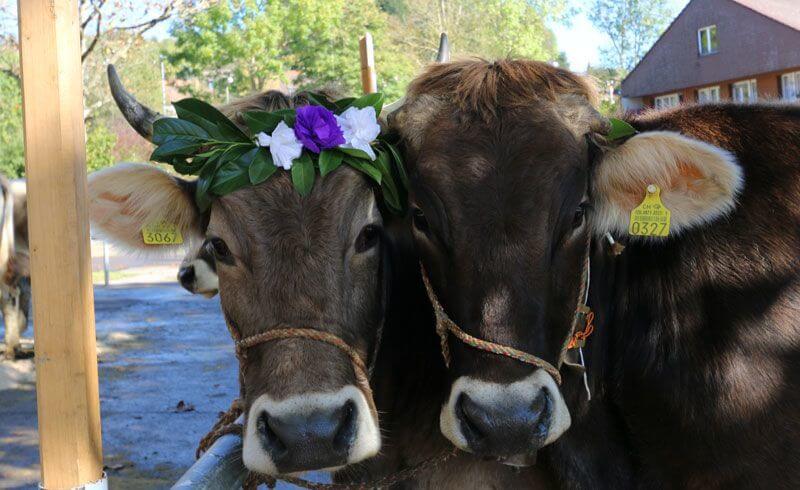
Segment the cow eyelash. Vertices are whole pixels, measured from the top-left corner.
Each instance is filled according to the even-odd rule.
[[[573,218],[572,226],[573,230],[579,228],[585,221],[585,217],[587,210],[589,210],[591,206],[588,202],[582,202],[578,207]]]
[[[203,246],[206,250],[217,262],[229,265],[234,264],[234,257],[226,243],[221,238],[213,237],[206,240]]]
[[[430,232],[430,227],[427,219],[423,211],[419,208],[415,207],[412,211],[412,222],[414,227],[421,232],[426,234]]]
[[[381,235],[381,230],[379,226],[371,224],[365,226],[360,232],[354,245],[356,253],[363,253],[371,249],[379,243]]]

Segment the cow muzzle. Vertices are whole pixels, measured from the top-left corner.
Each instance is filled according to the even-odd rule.
[[[218,292],[219,288],[219,280],[217,274],[213,269],[205,260],[199,259],[194,259],[192,261],[182,264],[178,272],[178,280],[182,287],[193,294],[200,294],[208,298],[215,296]]]
[[[452,387],[449,399],[442,409],[440,416],[440,427],[443,434],[458,448],[514,466],[528,466],[535,463],[536,453],[542,447],[556,440],[571,425],[571,417],[556,383],[550,375],[540,368],[532,374],[516,383],[504,384],[483,381],[466,376],[459,377]]]
[[[266,394],[257,398],[248,411],[243,448],[244,465],[250,470],[269,475],[287,474],[313,470],[334,470],[363,460],[377,454],[380,448],[380,435],[377,422],[374,418],[364,395],[357,387],[349,385],[334,393],[313,393],[295,396],[278,401],[272,399]]]

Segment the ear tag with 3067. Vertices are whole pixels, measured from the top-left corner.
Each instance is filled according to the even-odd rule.
[[[177,245],[183,243],[183,238],[181,232],[175,224],[161,221],[157,223],[147,225],[141,228],[143,242],[147,245]]]
[[[669,236],[670,226],[670,212],[664,205],[661,200],[660,193],[660,189],[657,185],[649,184],[646,190],[646,194],[642,203],[631,211],[629,230],[629,235],[640,236],[663,237]]]

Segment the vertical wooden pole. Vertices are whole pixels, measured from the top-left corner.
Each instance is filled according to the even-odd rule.
[[[39,432],[42,484],[47,490],[85,486],[95,489],[102,486],[102,459],[101,435],[87,200],[85,133],[83,117],[82,82],[78,0],[18,0],[23,98],[32,288],[34,303],[38,425]]]
[[[377,79],[374,56],[373,40],[370,33],[366,33],[359,41],[360,51],[362,89],[365,94],[377,92]]]

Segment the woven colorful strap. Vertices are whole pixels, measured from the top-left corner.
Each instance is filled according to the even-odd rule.
[[[303,338],[323,342],[333,346],[341,350],[350,358],[358,387],[364,393],[373,415],[377,419],[377,411],[374,403],[373,396],[369,381],[367,366],[357,351],[340,338],[331,333],[309,328],[278,328],[240,339],[235,342],[236,350],[241,359],[247,349],[256,345],[282,339]]]
[[[438,299],[432,287],[427,273],[424,266],[420,264],[423,279],[428,296],[433,306],[436,317],[436,330],[440,337],[442,353],[447,367],[449,367],[451,359],[448,340],[448,333],[451,333],[464,343],[474,348],[495,354],[505,356],[545,370],[555,379],[557,383],[561,385],[561,376],[559,370],[548,362],[532,354],[511,347],[480,339],[470,335],[462,330],[448,316]]]

